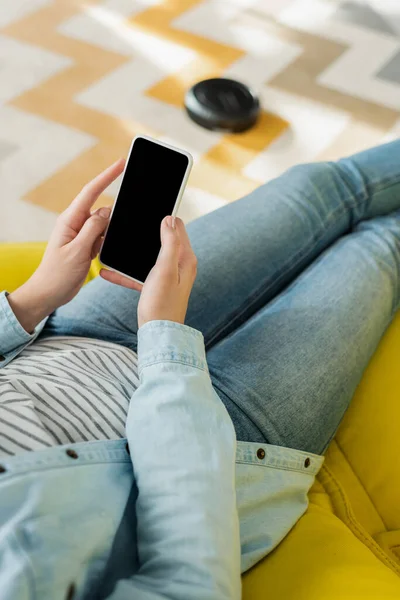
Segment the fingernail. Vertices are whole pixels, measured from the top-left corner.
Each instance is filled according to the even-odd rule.
[[[170,216],[169,215],[166,219],[166,223],[169,228],[171,228],[175,229],[175,226],[174,217]]]
[[[98,212],[99,216],[106,219],[110,216],[110,212],[111,212],[110,208],[106,207],[102,207]]]

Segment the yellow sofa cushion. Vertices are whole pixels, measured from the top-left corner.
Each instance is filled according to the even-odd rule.
[[[5,290],[11,292],[25,282],[32,274],[40,262],[46,246],[44,243],[26,243],[22,244],[0,244],[0,291]]]
[[[0,290],[12,291],[24,283],[36,269],[40,262],[47,244],[40,242],[32,243],[0,244]],[[100,264],[97,259],[92,262],[90,271],[87,280],[88,281],[98,275],[100,268]]]
[[[310,503],[309,509],[275,551],[243,577],[243,600],[333,600],[400,599],[400,579],[390,570],[361,542],[355,537],[348,527],[328,509]]]
[[[400,313],[385,335],[367,370],[334,440],[328,449],[325,465],[311,491],[309,509],[277,549],[243,577],[243,600],[273,600],[400,599],[400,593],[400,467]],[[44,250],[45,244],[2,244],[0,248],[0,288],[11,291],[27,279],[39,263]],[[98,275],[99,263],[94,260],[88,279]]]

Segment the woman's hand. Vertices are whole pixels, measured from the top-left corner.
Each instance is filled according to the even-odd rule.
[[[143,286],[115,272],[102,269],[100,276],[109,281],[142,292],[138,307],[138,323],[139,327],[152,320],[168,320],[184,324],[189,298],[196,276],[197,259],[192,249],[184,224],[181,219],[168,216],[161,222],[161,250],[155,265],[149,274]]]
[[[33,275],[24,285],[8,296],[9,303],[19,321],[26,331],[32,332],[40,321],[60,306],[67,303],[77,294],[84,282],[89,270],[92,259],[98,254],[104,232],[107,226],[110,214],[110,208],[101,208],[91,214],[91,208],[102,192],[123,172],[125,161],[121,159],[107,169],[88,184],[84,188],[71,204],[58,218],[40,265]]]

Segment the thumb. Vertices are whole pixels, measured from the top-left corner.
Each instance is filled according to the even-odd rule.
[[[180,241],[178,232],[175,227],[175,218],[170,216],[166,216],[161,223],[161,251],[157,262],[163,265],[177,268],[178,264]]]
[[[105,230],[107,225],[111,210],[107,207],[102,207],[93,213],[85,222],[74,241],[76,243],[84,250],[91,254],[93,247],[95,243]]]

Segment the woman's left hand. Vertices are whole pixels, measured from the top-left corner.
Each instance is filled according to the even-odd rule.
[[[103,191],[123,172],[125,161],[121,159],[107,169],[84,187],[81,192],[58,218],[40,265],[30,279],[22,286],[8,296],[9,303],[19,321],[26,331],[32,332],[38,323],[60,306],[67,303],[78,293],[84,282],[89,270],[91,261],[99,252],[103,235],[108,224],[111,209],[104,207],[91,214],[91,208]]]

